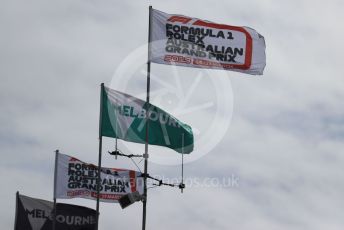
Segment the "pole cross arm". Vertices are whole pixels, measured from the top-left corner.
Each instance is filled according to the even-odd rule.
[[[107,152],[111,155],[117,156],[121,156],[129,158],[138,157],[143,157],[143,155],[130,154],[126,154],[122,153],[118,150],[116,150],[111,152],[109,151]]]
[[[152,185],[161,186],[163,185],[173,187],[177,187],[181,189],[184,189],[185,188],[185,184],[182,183],[178,184],[167,183],[162,180],[155,178],[151,176],[147,173],[148,174],[143,173],[142,172],[141,177],[146,178],[148,178],[158,182],[159,183],[155,184]]]

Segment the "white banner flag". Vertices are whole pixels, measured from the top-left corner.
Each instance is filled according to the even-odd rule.
[[[190,67],[216,69],[222,69],[236,71],[254,75],[262,75],[266,62],[264,37],[249,27],[242,27],[220,24],[176,14],[169,14],[156,10],[152,10],[151,58],[151,62],[162,64],[172,64]]]
[[[56,198],[62,198],[66,199],[73,198],[84,198],[96,200],[97,194],[98,167],[94,165],[85,163],[73,157],[62,154],[58,154],[57,171]],[[100,201],[107,202],[117,202],[123,195],[137,191],[141,194],[143,194],[143,180],[140,173],[132,170],[109,168],[102,168],[101,170],[100,193]]]

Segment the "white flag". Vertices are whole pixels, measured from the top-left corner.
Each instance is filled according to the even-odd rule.
[[[72,198],[84,198],[96,200],[97,196],[98,167],[94,165],[85,163],[73,157],[62,154],[58,154],[57,171],[56,198],[63,198],[67,199]],[[117,202],[124,195],[137,191],[141,194],[143,194],[143,180],[140,172],[124,169],[106,168],[102,167],[101,170],[100,193],[100,201],[109,202]]]
[[[254,30],[248,27],[242,27],[219,24],[186,16],[173,14],[169,14],[156,10],[152,10],[151,55],[151,62],[162,64],[172,64],[190,67],[216,69],[222,69],[236,71],[254,75],[262,75],[266,62],[264,37]]]

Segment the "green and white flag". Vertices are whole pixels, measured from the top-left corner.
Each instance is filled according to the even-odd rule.
[[[124,93],[103,86],[102,89],[102,105],[100,135],[103,136],[122,139],[126,141],[140,143],[146,143],[146,120],[148,105],[145,101]],[[149,126],[148,144],[168,147],[180,153],[189,153],[193,151],[193,137],[192,128],[188,125],[183,123],[163,110],[151,104],[150,105],[148,116],[148,128]]]

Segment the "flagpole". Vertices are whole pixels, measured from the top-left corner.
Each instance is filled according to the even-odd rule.
[[[104,83],[101,83],[100,105],[100,109],[99,128],[99,147],[98,166],[98,172],[97,187],[97,191],[96,210],[96,216],[97,214],[96,221],[96,230],[98,230],[99,222],[99,207],[100,191],[101,169],[102,151],[102,131],[101,133],[102,126],[102,119],[103,101],[104,87]]]
[[[55,161],[54,178],[54,184],[53,201],[53,223],[52,230],[55,230],[56,228],[56,213],[57,215],[56,210],[56,193],[57,177],[57,170],[58,158],[59,150],[56,150],[55,153]]]
[[[147,72],[147,94],[146,101],[147,105],[146,120],[146,136],[144,160],[144,186],[143,203],[143,207],[142,226],[142,230],[146,230],[146,215],[147,195],[147,186],[148,166],[148,153],[149,133],[149,121],[150,99],[150,74],[151,64],[150,60],[151,54],[151,34],[152,14],[152,6],[149,6],[149,17],[148,38],[148,51]]]
[[[17,221],[18,215],[18,205],[19,195],[19,191],[17,191],[16,194],[16,204],[15,217],[14,230],[17,230],[17,223],[18,219]]]
[[[181,175],[182,177],[181,184],[184,185],[184,133],[182,133],[182,166]],[[183,188],[181,188],[181,193],[183,193]]]

